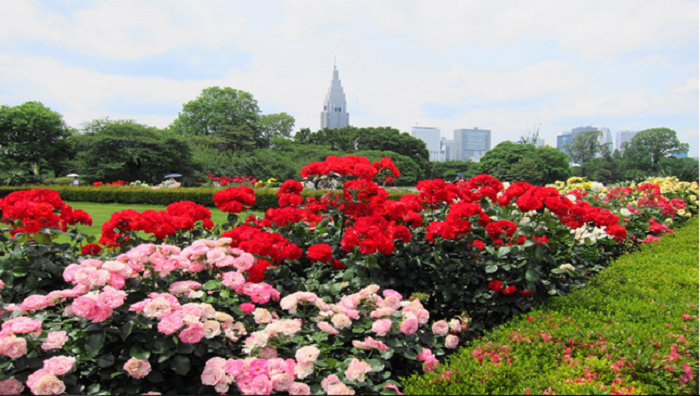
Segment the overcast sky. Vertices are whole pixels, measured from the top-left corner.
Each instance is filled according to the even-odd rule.
[[[94,118],[129,119],[164,128],[176,118],[183,105],[209,86],[227,86],[252,92],[264,113],[287,112],[296,118],[296,128],[319,129],[321,105],[331,80],[334,55],[347,97],[351,126],[391,126],[407,132],[414,125],[440,127],[444,136],[451,137],[453,129],[477,127],[492,130],[492,146],[503,140],[513,140],[538,125],[547,144],[555,146],[557,133],[582,125],[604,126],[613,131],[668,127],[677,131],[680,139],[691,144],[690,156],[698,156],[699,105],[698,96],[699,2],[687,0],[635,1],[353,1],[128,1],[0,1],[0,104],[17,105],[27,101],[39,101],[62,114],[69,125],[76,127]]]

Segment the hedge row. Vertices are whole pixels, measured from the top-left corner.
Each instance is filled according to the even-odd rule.
[[[156,190],[147,188],[114,186],[88,187],[58,186],[52,185],[50,186],[10,186],[0,187],[0,198],[4,197],[12,192],[37,188],[43,188],[58,191],[62,199],[66,201],[108,203],[166,205],[180,201],[191,201],[204,206],[214,206],[213,195],[223,188],[183,188]],[[270,208],[277,207],[277,189],[259,188],[255,189],[256,203],[252,209],[263,212]],[[320,190],[303,190],[301,196],[306,197],[320,197],[328,191]],[[406,193],[398,192],[393,192],[389,194],[389,199],[398,199]]]
[[[698,222],[697,217],[675,234],[666,235],[662,241],[645,246],[641,252],[623,256],[612,266],[593,279],[588,287],[567,296],[553,299],[547,304],[494,330],[456,353],[432,373],[416,374],[404,380],[405,394],[614,394],[618,392],[636,394],[698,394]]]

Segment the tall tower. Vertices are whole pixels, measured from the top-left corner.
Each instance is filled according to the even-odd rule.
[[[339,77],[339,73],[334,63],[333,78],[330,87],[324,101],[323,110],[321,113],[321,129],[333,129],[347,127],[349,124],[349,115],[347,111],[345,95]]]

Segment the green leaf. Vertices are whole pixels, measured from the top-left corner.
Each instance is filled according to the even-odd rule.
[[[121,335],[122,341],[126,341],[126,340],[131,333],[133,329],[134,323],[133,321],[128,321],[124,323],[124,324],[121,328]]]
[[[87,394],[96,394],[100,389],[100,385],[99,383],[95,383],[91,385],[90,385],[87,390]]]
[[[535,283],[539,280],[539,276],[537,272],[536,271],[532,269],[528,269],[526,272],[525,277],[527,282],[530,283]]]
[[[97,361],[97,365],[102,368],[104,368],[109,367],[113,365],[115,361],[115,357],[111,354],[107,354],[100,357]]]
[[[207,282],[201,287],[205,290],[210,290],[214,289],[218,287],[219,283],[217,280],[211,280]]]
[[[498,269],[498,267],[497,266],[493,264],[490,264],[485,267],[485,272],[488,273],[492,273],[497,271]]]
[[[151,371],[147,377],[146,378],[149,382],[154,383],[159,383],[164,381],[164,379],[163,374],[159,371]]]
[[[131,348],[130,352],[130,356],[136,358],[136,359],[147,360],[149,359],[151,354],[149,351],[145,350],[140,346],[135,346]]]
[[[174,371],[180,375],[186,375],[190,371],[191,367],[189,358],[185,356],[181,356],[177,355],[173,360],[172,366]]]
[[[93,356],[98,354],[102,348],[104,344],[105,338],[105,332],[97,332],[90,335],[86,344],[86,349],[89,354]]]
[[[407,350],[403,352],[403,356],[408,359],[412,360],[416,360],[417,358],[417,353],[414,351],[410,349],[407,349]]]

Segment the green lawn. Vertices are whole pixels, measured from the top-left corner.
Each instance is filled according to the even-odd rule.
[[[109,203],[111,204],[84,202],[65,202],[75,209],[81,209],[87,212],[93,219],[93,226],[77,226],[81,231],[89,235],[93,235],[99,238],[101,231],[102,224],[110,219],[112,213],[127,209],[132,209],[141,212],[148,210],[165,210],[166,206],[151,205],[129,204]],[[227,214],[221,211],[217,208],[209,208],[212,213],[212,221],[216,224],[220,224],[226,222]],[[262,216],[261,212],[250,211],[239,214],[239,217],[244,218],[251,214],[255,215]]]

